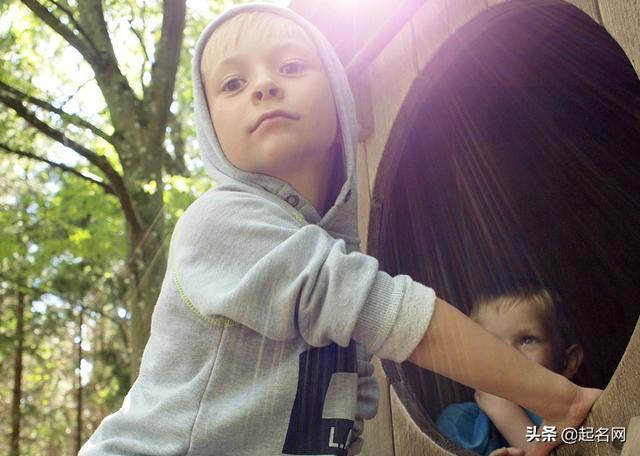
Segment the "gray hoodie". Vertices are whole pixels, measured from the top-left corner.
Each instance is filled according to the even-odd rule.
[[[357,453],[361,445],[362,420],[375,416],[379,394],[367,353],[397,361],[405,360],[423,337],[434,309],[435,292],[405,276],[392,277],[379,270],[377,260],[358,252],[355,182],[356,124],[354,104],[344,70],[328,42],[312,25],[291,11],[265,4],[244,5],[227,11],[204,30],[197,45],[193,65],[193,88],[198,138],[205,167],[218,186],[197,199],[183,214],[172,235],[167,272],[153,315],[150,339],[145,349],[139,375],[119,410],[106,418],[80,451],[80,455],[344,455]],[[267,175],[244,172],[231,165],[221,150],[209,114],[200,73],[200,61],[205,44],[215,27],[242,11],[266,11],[291,19],[305,30],[317,48],[331,86],[342,136],[345,179],[331,208],[323,216],[287,183]]]

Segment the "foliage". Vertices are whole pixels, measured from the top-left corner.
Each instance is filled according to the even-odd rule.
[[[22,405],[22,452],[26,454],[68,454],[73,452],[76,363],[78,325],[77,318],[79,306],[89,309],[83,330],[85,337],[85,358],[93,367],[85,396],[85,414],[101,416],[118,405],[129,386],[127,348],[122,329],[126,324],[126,316],[118,316],[116,305],[122,306],[123,287],[118,274],[124,251],[123,222],[112,199],[99,194],[91,184],[42,165],[30,163],[23,159],[9,158],[0,163],[0,205],[0,223],[2,227],[0,291],[3,305],[0,315],[0,362],[4,372],[11,372],[16,342],[16,294],[19,290],[25,294],[28,305],[25,316],[23,396]],[[8,374],[0,382],[1,410],[9,410],[14,377]],[[8,430],[10,413],[0,414],[1,425]],[[0,454],[7,451],[7,441],[0,441]]]

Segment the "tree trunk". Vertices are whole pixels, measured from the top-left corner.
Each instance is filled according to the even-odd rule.
[[[75,450],[75,454],[79,453],[82,443],[82,433],[83,389],[82,381],[81,364],[83,355],[82,346],[82,336],[83,314],[84,309],[82,306],[79,311],[78,324],[77,365],[77,379],[78,383],[76,392],[77,402],[76,429]]]
[[[132,236],[129,251],[129,268],[133,282],[129,284],[128,307],[131,314],[130,336],[131,356],[131,383],[137,378],[144,348],[149,337],[152,313],[159,295],[166,268],[166,257],[164,243],[164,232],[165,228],[161,168],[157,163],[145,163],[141,166],[137,176],[127,176],[134,181],[131,188],[142,188],[142,181],[158,180],[155,192],[151,195],[139,192],[135,195],[132,191],[134,204],[139,210],[139,217],[143,231]]]
[[[22,291],[18,291],[17,296],[16,323],[16,334],[15,336],[16,344],[14,364],[14,382],[11,412],[11,429],[10,456],[17,456],[21,453],[19,448],[20,440],[21,410],[22,386],[23,358],[24,330],[24,325],[25,297]]]

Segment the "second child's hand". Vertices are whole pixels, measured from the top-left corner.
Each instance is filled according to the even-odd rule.
[[[523,454],[528,452],[533,448],[534,444],[526,440],[527,428],[534,425],[523,409],[518,405],[504,398],[478,390],[476,390],[474,397],[479,407],[489,418],[511,447],[522,450]]]

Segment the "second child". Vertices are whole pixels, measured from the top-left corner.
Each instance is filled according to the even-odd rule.
[[[482,296],[474,302],[470,315],[472,319],[508,345],[516,349],[529,359],[569,379],[573,378],[582,363],[584,355],[582,346],[576,342],[569,324],[557,301],[547,289],[543,288],[517,290],[510,293]],[[529,451],[535,443],[526,438],[527,427],[540,427],[542,420],[535,414],[506,399],[480,391],[475,392],[475,401],[450,405],[437,420],[438,428],[449,438],[465,448],[483,455],[495,455],[494,451],[502,447],[511,447]]]

